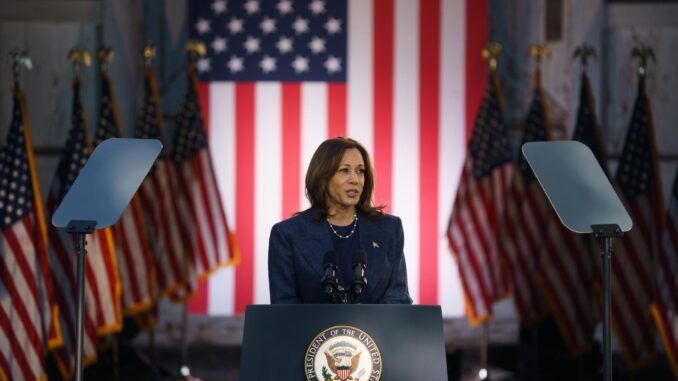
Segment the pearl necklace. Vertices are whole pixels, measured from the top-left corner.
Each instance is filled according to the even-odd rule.
[[[328,224],[333,233],[338,237],[342,239],[347,239],[349,238],[355,233],[358,221],[357,213],[354,213],[354,218],[353,227],[351,231],[346,235],[341,235],[336,231],[328,218],[327,219]]]

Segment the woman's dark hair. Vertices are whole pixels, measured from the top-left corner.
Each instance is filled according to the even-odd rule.
[[[352,148],[358,149],[363,159],[365,167],[363,190],[356,208],[360,212],[371,219],[380,219],[383,215],[383,205],[373,206],[374,174],[369,155],[364,147],[352,138],[337,137],[323,141],[316,150],[309,164],[305,180],[306,196],[311,205],[310,209],[318,209],[321,218],[325,218],[327,214],[327,206],[326,201],[327,189],[330,179],[334,176],[340,165],[345,151]]]

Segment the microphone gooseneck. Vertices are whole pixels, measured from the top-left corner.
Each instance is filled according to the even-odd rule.
[[[328,297],[331,303],[338,304],[344,304],[348,303],[345,290],[339,283],[336,276],[338,265],[338,261],[336,253],[333,251],[327,251],[324,257],[323,264],[324,274],[321,282],[321,286]]]
[[[321,285],[325,293],[331,296],[338,285],[336,277],[337,265],[338,261],[336,253],[333,251],[327,251],[324,256],[323,263],[324,275],[321,281]]]

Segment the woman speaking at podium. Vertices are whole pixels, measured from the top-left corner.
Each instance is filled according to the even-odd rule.
[[[405,258],[403,250],[404,234],[400,218],[383,213],[383,206],[373,206],[374,175],[368,153],[362,145],[353,139],[338,137],[324,141],[316,150],[309,164],[305,180],[306,194],[311,206],[307,209],[273,226],[270,234],[268,260],[270,296],[272,304],[285,303],[395,303],[408,304],[412,302],[408,290]]]

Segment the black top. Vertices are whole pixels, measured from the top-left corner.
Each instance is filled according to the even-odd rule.
[[[329,226],[327,227],[331,235],[335,253],[337,254],[338,262],[338,272],[337,276],[342,286],[347,289],[349,287],[352,280],[352,257],[354,252],[361,249],[359,237],[359,232],[356,226],[356,231],[349,238],[345,239],[339,237],[332,232]],[[353,222],[347,226],[342,226],[332,225],[335,231],[340,235],[346,237],[353,229]],[[358,223],[360,225],[360,219]]]

